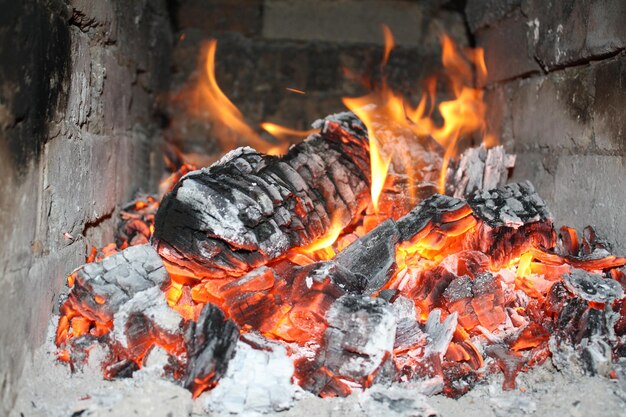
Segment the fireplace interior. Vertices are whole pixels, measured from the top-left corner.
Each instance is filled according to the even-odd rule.
[[[1,3],[0,34],[0,196],[1,264],[4,300],[0,305],[0,415],[14,416],[365,415],[397,416],[623,415],[626,399],[626,24],[626,3],[620,0],[539,1],[533,0],[321,0],[180,0],[136,1],[33,0]]]

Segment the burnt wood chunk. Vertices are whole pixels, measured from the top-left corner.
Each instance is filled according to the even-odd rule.
[[[327,233],[333,223],[346,226],[352,223],[368,203],[370,176],[367,133],[361,122],[350,112],[327,118],[322,124],[321,132],[292,147],[287,154],[281,157],[262,155],[250,148],[240,148],[232,151],[212,166],[186,174],[163,200],[156,216],[153,245],[164,259],[179,268],[182,275],[212,278],[237,277],[283,254],[289,249],[308,244]]]
[[[226,372],[229,362],[235,354],[235,349],[239,335],[239,328],[232,320],[226,319],[222,311],[213,304],[205,304],[196,323],[190,320],[185,327],[184,336],[188,360],[183,381],[183,386],[189,389],[195,398],[204,391],[213,387]]]
[[[71,308],[90,320],[101,322],[111,321],[120,308],[139,293],[154,287],[163,287],[170,279],[160,257],[151,246],[147,244],[129,247],[123,251],[105,258],[100,262],[87,264],[76,271],[74,284],[66,302]]]
[[[479,228],[468,237],[469,241],[467,247],[483,252],[489,256],[494,266],[502,266],[531,248],[549,248],[555,246],[556,238],[553,223],[552,216],[544,200],[538,195],[533,186],[528,180],[520,183],[512,183],[489,191],[477,192],[468,199],[468,203],[479,222]]]
[[[326,316],[328,324],[322,343],[322,347],[313,363],[309,364],[303,386],[311,392],[325,396],[346,395],[351,391],[342,380],[351,380],[367,388],[378,378],[388,378],[393,376],[393,366],[391,366],[391,354],[395,340],[396,320],[389,304],[384,300],[367,296],[345,295],[334,302]]]
[[[447,189],[448,193],[458,198],[462,198],[471,195],[477,191],[484,191],[499,187],[504,185],[508,178],[508,171],[514,167],[516,158],[515,155],[507,154],[502,146],[498,146],[488,149],[483,144],[479,147],[466,149],[457,162],[452,164],[452,168],[448,173]]]

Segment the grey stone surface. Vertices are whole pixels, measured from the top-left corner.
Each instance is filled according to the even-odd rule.
[[[626,27],[624,23],[626,14],[626,3],[622,0],[570,0],[562,1],[524,0],[523,8],[530,22],[535,22],[528,27],[536,30],[535,45],[535,55],[545,68],[553,68],[571,64],[618,51],[626,46]]]
[[[465,12],[470,30],[475,31],[480,28],[494,24],[506,16],[512,13],[521,7],[522,0],[468,0],[466,5]]]
[[[507,80],[527,75],[540,70],[549,71],[599,59],[618,53],[626,47],[626,26],[623,21],[626,14],[626,2],[619,0],[574,0],[556,1],[534,0],[515,0],[495,1],[469,0],[466,7],[466,14],[469,27],[475,36],[477,45],[486,49],[486,63],[490,73],[487,82]]]
[[[83,262],[89,245],[99,245],[110,242],[116,204],[127,201],[139,187],[148,187],[156,182],[153,164],[158,134],[154,127],[153,101],[156,94],[168,88],[168,58],[171,36],[165,1],[51,1],[38,0],[27,2],[2,2],[3,15],[0,19],[0,54],[3,65],[0,70],[0,174],[3,179],[0,186],[0,283],[6,292],[0,307],[0,415],[6,414],[14,402],[15,386],[25,361],[41,342],[56,298],[68,273]]]
[[[533,73],[539,73],[540,67],[533,55],[532,43],[526,18],[519,11],[489,27],[478,30],[475,34],[477,45],[485,49],[485,61],[488,71],[486,82],[487,84]]]
[[[438,35],[445,30],[453,35],[460,34],[460,15],[441,9],[436,15],[432,15],[433,3],[401,0],[388,0],[384,2],[373,0],[350,0],[338,1],[326,0],[311,2],[304,2],[296,0],[264,0],[263,36],[269,39],[284,39],[295,40],[382,44],[382,38],[380,34],[380,27],[383,23],[390,27],[395,36],[397,44],[402,45],[419,46],[424,49],[438,49],[439,42]]]
[[[595,138],[595,144],[598,149],[626,154],[626,119],[625,115],[626,103],[626,54],[622,54],[616,58],[605,61],[593,66],[595,97],[593,108],[593,127]]]
[[[511,103],[512,127],[516,150],[521,150],[546,146],[553,148],[580,148],[585,149],[591,145],[593,138],[592,116],[591,112],[594,100],[592,72],[587,67],[576,67],[547,75],[524,80],[518,83],[518,88],[513,94]]]

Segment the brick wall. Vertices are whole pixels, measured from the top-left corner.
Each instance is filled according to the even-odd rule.
[[[67,274],[84,261],[89,244],[100,245],[111,240],[117,204],[129,200],[137,189],[154,187],[158,132],[153,105],[157,92],[168,90],[171,29],[165,1],[71,0],[34,0],[25,2],[0,1],[0,153],[0,287],[3,291],[0,306],[0,415],[5,415],[13,404],[16,383],[25,360],[42,341],[57,296]]]
[[[514,178],[532,180],[549,204],[558,222],[581,228],[589,224],[594,225],[622,254],[626,253],[626,48],[626,3],[622,0],[571,0],[555,1],[533,0],[468,0],[466,11],[469,25],[478,46],[484,47],[489,75],[486,87],[490,107],[489,122],[501,136],[504,143],[518,154]]]

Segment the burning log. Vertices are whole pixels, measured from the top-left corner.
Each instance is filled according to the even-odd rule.
[[[235,354],[235,349],[239,335],[239,329],[233,321],[225,318],[223,312],[217,307],[208,303],[202,310],[197,321],[188,321],[184,333],[186,351],[188,359],[182,381],[184,386],[190,390],[195,398],[202,392],[215,386],[220,378],[225,374],[230,360]]]
[[[153,243],[158,252],[180,275],[201,278],[237,277],[285,253],[288,249],[305,245],[326,234],[334,224],[342,228],[354,222],[357,214],[367,206],[369,194],[369,164],[367,135],[360,121],[349,112],[325,120],[321,132],[292,147],[286,155],[280,158],[260,154],[250,148],[240,148],[228,154],[213,166],[187,174],[163,200],[156,217]]]

